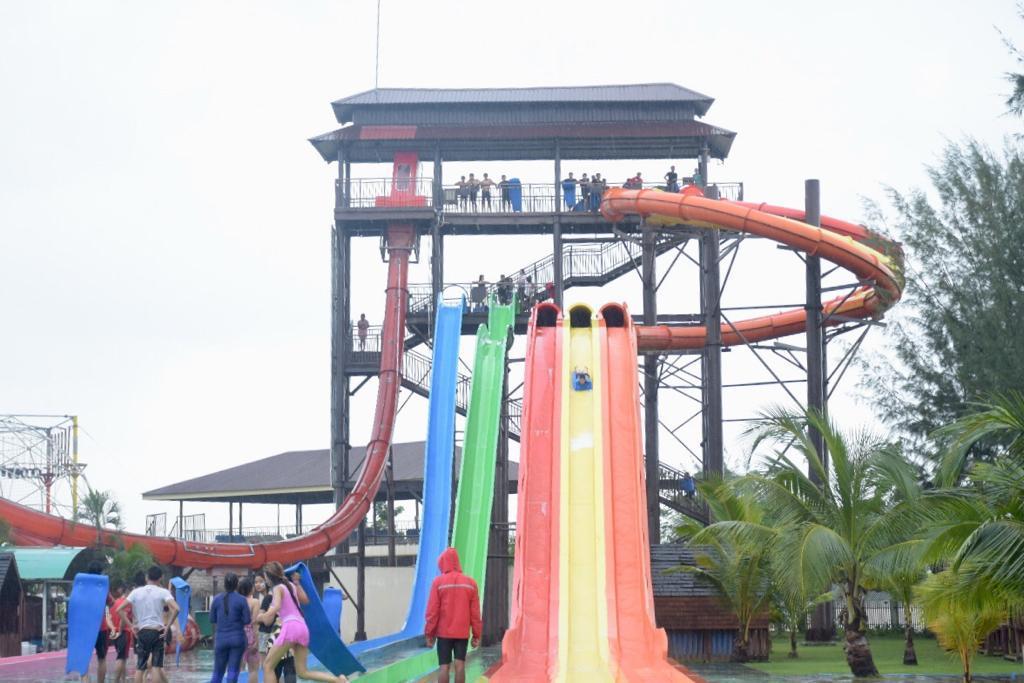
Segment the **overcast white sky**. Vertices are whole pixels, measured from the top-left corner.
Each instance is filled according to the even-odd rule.
[[[85,429],[81,451],[93,486],[113,490],[125,508],[130,529],[140,530],[146,513],[175,510],[176,505],[142,502],[141,491],[286,450],[327,447],[329,440],[329,251],[335,169],[322,161],[305,139],[336,127],[329,101],[373,87],[375,2],[0,2],[0,328],[0,413],[77,413]],[[973,135],[995,146],[1021,123],[1003,116],[1004,72],[1014,67],[995,30],[997,25],[1024,44],[1024,23],[1015,18],[1013,2],[823,2],[468,3],[383,1],[380,83],[386,87],[489,87],[675,82],[716,98],[705,120],[739,133],[727,163],[711,167],[712,179],[745,181],[749,199],[800,207],[805,177],[821,178],[824,212],[858,221],[863,196],[881,198],[883,184],[905,189],[926,184],[923,165],[934,160],[946,140]],[[735,301],[799,301],[800,264],[782,252],[748,260],[735,281]],[[383,282],[375,243],[358,246],[354,308],[373,315]],[[545,242],[530,239],[501,243],[486,272],[510,271],[544,255]],[[481,241],[451,242],[450,278],[470,278],[480,269]],[[422,401],[414,399],[395,432],[400,441],[423,438]],[[615,178],[637,169],[659,178],[665,161],[577,167]],[[727,402],[726,415],[745,417],[769,400],[759,392]],[[850,385],[834,402],[856,421],[871,416]],[[595,303],[620,297],[636,303],[636,287],[626,284],[604,291],[573,294]],[[763,379],[750,358],[726,367],[727,378]],[[226,510],[195,505],[189,511],[208,510],[207,526],[226,526]],[[697,280],[680,273],[680,309],[691,299]],[[273,509],[247,512],[246,523],[271,520]],[[356,443],[367,437],[359,414],[352,424]],[[742,447],[730,440],[730,463],[742,460]],[[549,180],[548,167],[530,168],[536,181]],[[680,452],[666,452],[668,460],[685,463]]]

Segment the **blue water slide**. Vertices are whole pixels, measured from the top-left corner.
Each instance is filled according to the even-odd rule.
[[[337,628],[332,626],[331,621],[317,592],[310,573],[306,565],[301,562],[286,569],[286,575],[290,577],[293,573],[298,572],[300,576],[300,581],[309,603],[300,607],[310,635],[309,650],[323,666],[335,675],[343,674],[347,675],[367,671],[341,640]]]
[[[68,639],[65,674],[77,673],[83,676],[87,671],[104,615],[109,593],[109,578],[103,575],[79,573],[75,575],[67,609]]]
[[[433,579],[438,575],[437,558],[447,546],[451,506],[451,474],[453,469],[457,370],[464,303],[446,304],[442,300],[439,304],[436,319],[430,385],[429,412],[424,467],[423,517],[413,590],[404,627],[399,632],[365,641],[352,643],[349,648],[357,654],[422,635],[425,625],[425,611]]]

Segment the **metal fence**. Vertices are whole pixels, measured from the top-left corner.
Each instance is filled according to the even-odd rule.
[[[554,213],[559,200],[563,212],[597,212],[602,194],[601,188],[622,187],[627,184],[607,183],[601,186],[576,184],[530,183],[491,179],[492,185],[486,188],[478,184],[450,184],[440,187],[440,209],[446,213],[463,214],[475,214]],[[392,178],[358,178],[347,181],[336,180],[336,203],[338,207],[354,209],[381,208],[415,208],[435,206],[433,178],[418,178],[414,180],[396,181]],[[704,190],[707,197],[743,201],[743,182],[710,183]],[[643,183],[638,189],[656,189],[668,191],[667,185],[656,183]]]
[[[318,525],[311,524],[298,527],[291,525],[283,525],[243,527],[242,529],[206,529],[201,533],[190,536],[188,540],[210,543],[221,542],[255,543],[288,539],[314,530]],[[413,522],[396,522],[394,540],[400,544],[418,544],[420,530]],[[386,545],[392,537],[386,529],[374,529],[368,526],[366,532],[366,544],[371,545]],[[378,519],[378,526],[386,525],[386,519]]]

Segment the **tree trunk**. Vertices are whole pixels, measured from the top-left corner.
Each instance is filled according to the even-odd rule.
[[[792,628],[789,633],[790,635],[790,651],[788,655],[789,658],[798,658],[797,643],[796,635],[798,631],[794,628]]]
[[[845,625],[845,643],[844,648],[848,664],[853,675],[857,677],[872,677],[880,675],[874,663],[868,640],[865,634],[867,623],[864,602],[864,597],[858,586],[847,586],[847,617]]]
[[[963,672],[963,683],[972,683],[971,658],[974,653],[967,652],[961,652],[961,656]]]
[[[734,646],[731,661],[739,663],[745,663],[750,661],[749,648],[749,640],[744,638],[744,629],[741,628],[737,630],[734,640]]]
[[[905,649],[903,657],[903,665],[918,665],[913,637],[913,626],[912,628],[910,605],[905,605]]]

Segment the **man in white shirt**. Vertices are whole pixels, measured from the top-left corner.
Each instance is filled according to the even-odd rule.
[[[138,656],[135,683],[143,683],[147,666],[151,665],[154,672],[160,681],[167,683],[168,679],[163,672],[163,664],[165,635],[179,612],[179,607],[168,590],[159,585],[163,573],[161,568],[154,565],[147,572],[147,585],[134,589],[117,610],[122,620],[128,620],[127,612],[130,605],[132,613],[132,629],[136,636],[136,651]]]

